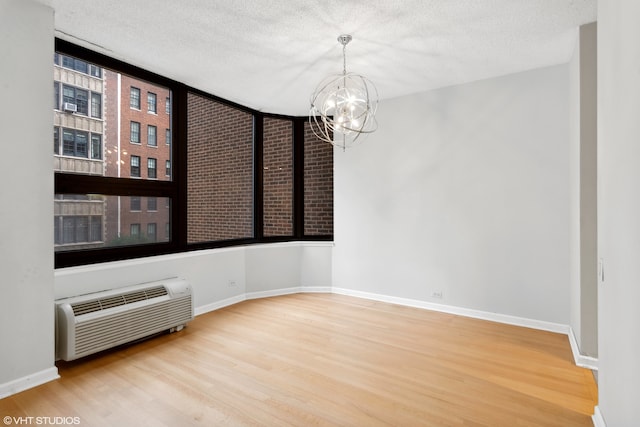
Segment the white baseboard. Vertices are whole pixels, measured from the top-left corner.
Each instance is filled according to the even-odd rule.
[[[592,415],[592,419],[594,426],[595,427],[606,427],[606,424],[602,415],[602,414],[599,409],[599,406],[595,406],[594,410],[594,414]]]
[[[302,287],[290,287],[288,288],[284,288],[272,290],[256,292],[249,292],[245,294],[247,300],[252,299],[265,298],[293,294],[302,292]]]
[[[572,328],[569,328],[568,336],[572,352],[574,357],[574,361],[576,365],[581,367],[586,368],[593,370],[598,370],[598,359],[593,357],[581,355],[575,334]]]
[[[390,303],[425,309],[474,318],[518,326],[565,334],[570,330],[567,325],[513,316],[441,304],[434,303],[418,300],[390,296],[340,288],[334,288],[331,290],[335,293]]]
[[[0,384],[0,399],[37,386],[56,379],[60,378],[58,374],[58,370],[55,366],[6,383]]]
[[[244,294],[229,298],[202,306],[194,308],[194,315],[197,316],[203,314],[223,308],[240,302],[244,301],[246,298]]]

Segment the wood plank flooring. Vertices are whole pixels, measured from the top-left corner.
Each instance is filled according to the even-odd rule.
[[[58,364],[61,379],[0,400],[0,417],[79,417],[81,426],[334,426],[559,426],[593,426],[590,418],[598,395],[591,371],[574,366],[567,336],[340,295],[328,294],[297,294],[243,302],[196,318],[181,332],[161,336],[77,361]]]

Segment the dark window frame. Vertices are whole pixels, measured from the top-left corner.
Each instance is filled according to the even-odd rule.
[[[55,252],[55,268],[137,258],[150,256],[240,245],[293,241],[333,241],[333,235],[304,236],[304,127],[309,118],[305,116],[298,117],[264,113],[223,99],[159,75],[57,38],[54,49],[61,54],[75,57],[99,67],[109,68],[147,82],[165,87],[170,90],[171,129],[172,133],[171,150],[171,180],[123,178],[55,172],[55,194],[93,194],[168,198],[170,205],[170,221],[168,227],[171,238],[150,243],[113,248],[109,247]],[[187,232],[187,93],[196,94],[252,114],[255,128],[254,135],[253,189],[254,195],[253,221],[254,225],[253,237],[226,241],[216,241],[188,244],[186,240]],[[263,236],[263,184],[262,179],[263,121],[265,117],[274,117],[292,121],[294,150],[293,159],[294,180],[293,191],[293,235],[267,237]]]

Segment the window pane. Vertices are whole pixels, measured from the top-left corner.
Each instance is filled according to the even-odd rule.
[[[133,177],[140,177],[140,157],[138,156],[131,156],[130,160],[131,164],[130,176]]]
[[[103,159],[102,158],[102,142],[101,135],[99,134],[93,134],[92,132],[91,137],[91,158],[97,160]]]
[[[101,95],[98,93],[92,93],[91,96],[91,116],[95,118],[101,118],[102,116],[102,104]]]
[[[157,178],[157,160],[153,158],[149,158],[147,163],[148,171],[148,178]]]
[[[263,228],[265,236],[289,236],[293,234],[293,123],[288,120],[265,118],[263,134]]]
[[[333,145],[320,141],[313,133],[308,123],[305,123],[304,164],[304,235],[333,235]]]
[[[152,93],[148,93],[147,96],[148,111],[154,113],[158,112],[157,111],[156,104],[156,94]]]
[[[188,243],[193,243],[253,237],[253,115],[189,92],[187,102],[187,136],[188,140],[187,155],[187,222],[188,226],[187,237]]]
[[[157,224],[168,224],[170,220],[170,200],[166,198],[148,198],[137,196],[117,196],[56,194],[54,201],[54,239],[56,251],[66,251],[150,243],[160,240],[169,241],[170,236],[166,234],[159,239],[157,235]],[[141,211],[140,206],[144,204],[156,204],[156,210]]]
[[[89,249],[104,246],[104,240],[102,233],[106,212],[106,205],[104,196],[86,195],[57,194],[54,198],[54,242],[56,251],[67,250]]]
[[[140,89],[131,86],[130,91],[130,106],[131,108],[140,109]]]
[[[126,75],[117,73],[108,69],[104,69],[104,80],[106,84],[106,88],[103,98],[103,116],[106,123],[103,141],[104,147],[104,159],[106,167],[105,176],[114,177],[152,179],[170,181],[172,177],[156,173],[154,177],[148,175],[147,160],[150,157],[157,159],[157,164],[163,165],[166,160],[171,160],[172,148],[164,144],[158,144],[158,129],[163,129],[171,131],[171,116],[164,114],[148,114],[146,107],[140,112],[140,96],[147,98],[147,93],[155,94],[157,99],[163,99],[171,96],[171,92],[168,88]],[[139,164],[131,166],[131,159],[134,155],[139,158]],[[122,97],[119,103],[115,101],[120,93]],[[113,125],[110,120],[114,121]]]
[[[157,132],[157,128],[155,126],[149,125],[148,124],[147,133],[147,142],[149,146],[157,146],[157,140],[156,136]]]
[[[130,141],[134,143],[140,143],[140,123],[133,121],[130,124]]]

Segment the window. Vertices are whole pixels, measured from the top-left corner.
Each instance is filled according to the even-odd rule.
[[[148,92],[147,97],[148,108],[148,112],[153,113],[157,113],[157,97],[155,93]]]
[[[89,74],[94,77],[99,78],[103,77],[102,76],[102,68],[96,66],[92,64],[89,65],[90,72]]]
[[[58,82],[54,82],[54,109],[59,111],[60,107],[60,83]]]
[[[65,68],[71,69],[77,71],[88,74],[89,66],[87,62],[70,56],[63,55],[59,55],[58,57],[60,61],[60,65],[61,65]]]
[[[148,178],[157,178],[157,159],[153,158],[148,158]]]
[[[265,118],[263,122],[263,232],[265,236],[293,236],[293,129],[293,123],[289,120],[270,118]]]
[[[139,122],[131,121],[130,124],[130,141],[133,143],[140,143],[140,124]]]
[[[60,131],[59,128],[54,126],[53,130],[54,148],[54,154],[59,155],[60,153],[60,140],[59,135]]]
[[[155,197],[148,197],[147,200],[147,210],[150,211],[157,211],[157,198]]]
[[[317,140],[308,130],[307,118],[275,116],[238,105],[128,64],[56,39],[57,64],[54,75],[54,150],[55,190],[54,207],[56,268],[233,245],[306,239],[331,240],[333,231],[332,188],[332,147]],[[79,112],[72,116],[64,107],[63,102],[73,103]],[[141,110],[141,97],[147,94],[147,114]],[[165,131],[165,144],[158,140],[158,129]],[[166,114],[157,114],[161,106],[164,98]],[[176,110],[171,99],[181,100]],[[63,63],[74,72],[60,68]],[[119,81],[122,91],[114,91]],[[131,109],[125,109],[128,96]],[[165,173],[157,171],[164,163]],[[127,145],[127,121],[130,125]]]
[[[157,224],[155,223],[151,223],[147,224],[147,237],[149,241],[154,242],[157,240]]]
[[[63,155],[68,156],[81,157],[88,158],[88,133],[86,132],[63,128],[62,132],[63,134]]]
[[[102,159],[102,138],[100,134],[96,134],[92,133],[91,136],[91,159],[98,160]]]
[[[130,162],[131,164],[131,177],[140,177],[140,157],[138,156],[131,156]]]
[[[305,126],[304,156],[304,234],[308,236],[327,235],[333,235],[333,148],[330,144],[319,142],[307,122]]]
[[[83,115],[88,115],[88,90],[81,89],[71,86],[63,85],[63,103],[68,104],[75,105],[76,113]],[[63,109],[65,107],[63,104]]]
[[[148,125],[147,130],[148,130],[147,135],[147,144],[150,146],[157,146],[157,127],[152,125]]]
[[[141,211],[141,198],[136,196],[130,196],[130,210],[133,211]]]
[[[101,118],[102,116],[102,98],[100,94],[98,93],[93,93],[92,91],[91,96],[91,117],[96,118]]]
[[[96,242],[102,242],[102,216],[54,216],[54,243],[57,245],[66,245]]]
[[[135,87],[131,87],[130,90],[130,107],[136,109],[140,110],[140,89]]]

